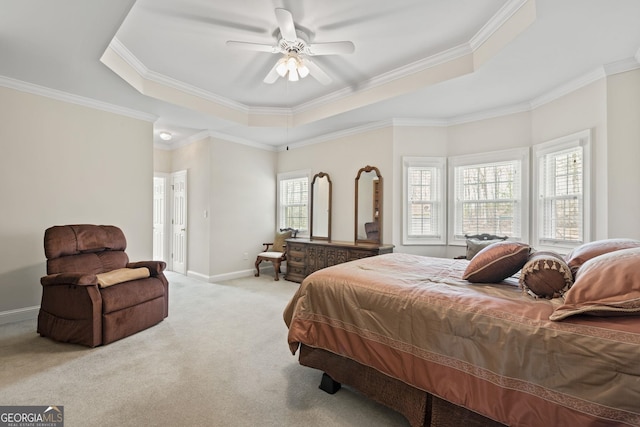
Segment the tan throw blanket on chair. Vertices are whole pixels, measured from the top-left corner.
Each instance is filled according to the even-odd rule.
[[[148,268],[144,267],[139,268],[123,268],[114,270],[96,275],[100,287],[103,288],[111,286],[119,283],[149,277],[150,275]]]

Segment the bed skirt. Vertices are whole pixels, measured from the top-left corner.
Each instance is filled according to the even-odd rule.
[[[353,388],[373,400],[400,413],[406,417],[412,427],[458,427],[462,425],[466,427],[499,427],[504,425],[474,412],[446,401],[379,372],[374,369],[347,358],[342,357],[328,351],[301,345],[300,349],[299,364],[323,371],[335,381]]]

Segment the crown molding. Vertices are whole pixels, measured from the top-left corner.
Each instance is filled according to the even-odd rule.
[[[508,115],[531,111],[532,108],[530,102],[522,102],[522,103],[486,110],[479,112],[462,115],[453,117],[447,120],[447,126],[458,125],[483,120],[491,119]]]
[[[321,109],[326,106],[345,99],[352,95],[379,87],[469,55],[473,55],[476,50],[498,30],[507,23],[512,16],[526,4],[535,0],[508,0],[498,12],[467,42],[414,62],[375,76],[359,84],[356,91],[351,87],[347,87],[290,108],[253,107],[220,96],[159,73],[150,70],[115,37],[109,44],[109,48],[117,55],[141,77],[153,82],[200,98],[249,116],[256,115],[282,117],[287,117],[292,123],[296,122],[296,115],[317,109]]]
[[[551,90],[545,94],[535,98],[530,101],[531,109],[534,109],[562,97],[583,87],[606,77],[603,66],[598,68]]]
[[[393,119],[389,119],[365,124],[333,132],[316,137],[299,141],[294,143],[285,144],[278,147],[277,151],[284,151],[290,148],[300,148],[306,146],[348,137],[393,126]]]
[[[391,120],[394,127],[445,127],[450,124],[448,120],[442,119],[433,119],[411,118],[395,118]]]
[[[499,29],[521,8],[530,0],[510,0],[493,16],[489,20],[471,39],[469,42],[470,47],[474,52],[476,50],[484,43]]]
[[[332,103],[343,99],[352,94],[372,89],[428,69],[448,62],[473,53],[468,43],[465,43],[438,53],[431,56],[378,75],[370,79],[358,84],[358,91],[354,91],[352,87],[347,87],[317,98],[294,107],[292,111],[294,115],[300,113],[322,107]]]
[[[278,151],[278,148],[270,145],[259,143],[242,138],[234,136],[211,130],[205,130],[179,141],[166,143],[162,142],[154,142],[154,148],[166,151],[172,151],[184,147],[201,140],[208,138],[213,138],[248,146],[268,151]]]
[[[143,78],[152,82],[175,89],[188,94],[193,95],[231,109],[247,114],[249,113],[249,107],[243,104],[218,95],[154,71],[150,70],[118,39],[114,36],[108,47],[115,53],[137,73]]]
[[[639,49],[634,57],[611,63],[604,65],[604,73],[608,76],[634,70],[640,68],[640,51]]]
[[[147,113],[127,108],[85,97],[68,93],[60,90],[49,88],[35,84],[26,82],[3,76],[0,76],[0,86],[49,98],[107,112],[145,121],[152,122],[156,121],[158,117],[154,115]]]

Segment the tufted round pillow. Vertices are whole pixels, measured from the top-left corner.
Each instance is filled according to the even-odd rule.
[[[562,256],[554,252],[546,251],[541,251],[531,254],[528,260],[522,269],[519,282],[523,290],[530,295],[549,299],[560,296],[570,288],[573,283],[573,276],[569,267],[562,257]]]

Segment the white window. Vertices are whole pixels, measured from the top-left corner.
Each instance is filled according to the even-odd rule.
[[[425,157],[403,157],[403,204],[404,208],[403,223],[403,244],[409,245],[446,244],[445,228],[445,205],[444,200],[445,184],[445,158]]]
[[[507,236],[512,240],[528,241],[528,179],[529,149],[523,148],[475,155],[459,156],[450,158],[450,182],[454,182],[450,189],[450,244],[464,244],[465,236],[484,233],[502,236]]]
[[[534,146],[534,192],[536,196],[534,208],[534,242],[537,246],[551,248],[559,251],[570,249],[589,240],[590,230],[590,217],[588,197],[590,193],[590,129],[581,132]]]
[[[303,235],[308,233],[309,225],[309,171],[298,171],[294,172],[278,174],[278,220],[279,228],[292,228],[297,229],[299,234]]]

